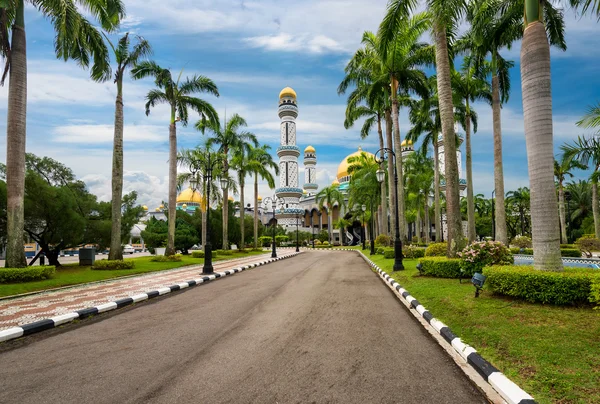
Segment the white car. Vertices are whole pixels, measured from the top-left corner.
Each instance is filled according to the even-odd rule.
[[[133,246],[128,244],[128,245],[123,246],[122,251],[123,254],[128,254],[126,253],[132,254],[136,251],[135,250]]]

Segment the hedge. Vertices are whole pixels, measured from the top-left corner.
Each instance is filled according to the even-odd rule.
[[[192,258],[205,258],[205,251],[192,251]],[[212,254],[212,258],[215,258],[218,254],[216,250],[213,250],[211,256]]]
[[[22,268],[0,268],[0,283],[13,283],[33,281],[51,278],[55,273],[55,266],[29,266]]]
[[[376,254],[378,254],[383,255],[386,249],[385,247],[377,247],[376,250]]]
[[[560,248],[563,249],[563,248],[570,249],[576,249],[578,248],[577,245],[573,244],[560,244]]]
[[[600,273],[596,270],[584,268],[565,268],[563,272],[557,272],[536,270],[531,266],[496,266],[494,267],[486,267],[483,272],[487,278],[485,284],[493,293],[522,299],[534,303],[549,303],[559,305],[566,305],[588,303],[592,297],[591,283],[600,282]]]
[[[215,250],[218,255],[227,256],[232,256],[234,254],[233,250],[225,250],[219,249],[221,250]]]
[[[182,256],[179,254],[175,255],[168,256],[160,255],[154,256],[149,260],[152,262],[178,262],[182,261]]]
[[[395,258],[395,250],[392,248],[385,248],[383,254],[384,258],[389,259]]]
[[[520,254],[521,252],[520,253],[521,248],[517,247],[513,247],[509,248],[510,252],[514,255],[516,254]]]
[[[589,298],[590,302],[597,304],[597,308],[596,306],[595,309],[600,309],[600,279],[596,279],[592,282],[591,287],[591,289]]]
[[[128,260],[127,261],[123,260],[98,260],[100,261],[95,261],[94,265],[90,268],[93,270],[116,270],[129,269],[133,269],[135,265],[134,261]]]
[[[413,245],[409,245],[403,249],[403,253],[404,257],[410,259],[419,258],[423,258],[425,255],[425,248],[417,247]]]
[[[561,248],[561,257],[572,257],[581,258],[582,254],[580,250],[577,248]]]
[[[447,252],[447,244],[446,242],[442,242],[440,243],[435,243],[431,244],[426,248],[425,253],[425,257],[437,257],[446,256]]]
[[[462,277],[461,266],[461,259],[451,259],[444,257],[430,257],[419,259],[423,269],[421,271],[423,275],[446,278],[458,278]]]

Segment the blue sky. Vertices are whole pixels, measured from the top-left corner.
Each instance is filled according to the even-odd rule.
[[[221,97],[204,96],[222,113],[243,115],[261,142],[277,147],[279,128],[277,109],[279,90],[288,85],[298,92],[299,115],[297,123],[299,146],[314,145],[318,155],[317,176],[321,187],[333,182],[340,161],[359,147],[374,152],[378,143],[376,136],[361,141],[357,129],[343,129],[345,98],[337,95],[336,88],[343,76],[343,66],[360,44],[361,32],[376,29],[384,13],[386,1],[330,0],[279,1],[181,0],[124,0],[129,15],[121,29],[144,36],[155,47],[154,59],[161,65],[188,75],[199,73],[212,78],[219,87]],[[103,200],[110,199],[111,149],[113,130],[115,86],[112,82],[96,83],[88,79],[88,73],[72,62],[58,61],[54,56],[52,26],[30,7],[26,16],[29,65],[28,151],[52,157],[68,165]],[[589,105],[600,101],[599,53],[594,50],[600,47],[599,25],[594,18],[576,18],[572,10],[565,10],[568,51],[552,51],[552,67],[555,147],[583,133],[575,124]],[[144,96],[152,86],[152,81],[125,82],[125,191],[138,190],[139,202],[154,208],[167,196],[168,109],[155,108],[147,118],[144,113]],[[516,63],[511,72],[512,86],[510,101],[502,110],[505,191],[528,185],[527,164],[523,130],[519,62],[520,43],[501,53]],[[491,107],[478,103],[479,131],[474,137],[474,191],[490,196],[493,187],[493,153]],[[178,127],[179,147],[193,147],[202,141],[202,135],[191,128]],[[6,114],[7,87],[0,88],[0,113]],[[409,129],[406,112],[401,112],[401,133]],[[0,145],[0,159],[6,160],[5,136]],[[272,194],[262,183],[259,192],[263,197]],[[0,120],[0,131],[6,131],[5,118]],[[247,194],[250,198],[253,190],[248,185]]]

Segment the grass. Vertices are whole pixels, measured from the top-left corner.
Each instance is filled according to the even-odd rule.
[[[80,284],[111,279],[129,275],[140,274],[177,268],[190,265],[201,265],[205,262],[203,258],[194,258],[190,255],[184,255],[181,262],[150,262],[151,256],[134,258],[130,260],[135,261],[135,268],[122,270],[92,270],[90,266],[80,266],[77,264],[67,264],[56,268],[56,273],[54,277],[46,280],[18,283],[0,284],[0,297],[8,296],[30,292]],[[242,254],[236,253],[231,256],[219,256],[214,258],[213,262],[221,260],[234,259],[263,254],[266,252],[248,252]]]
[[[435,316],[449,326],[462,340],[476,348],[485,358],[536,399],[540,403],[600,403],[600,311],[585,307],[563,307],[528,303],[517,300],[494,296],[484,289],[479,298],[474,299],[474,287],[466,280],[461,285],[457,279],[444,279],[419,276],[416,266],[418,260],[404,260],[406,271],[392,273],[393,259],[386,259],[381,255],[372,255],[371,259],[405,288]]]

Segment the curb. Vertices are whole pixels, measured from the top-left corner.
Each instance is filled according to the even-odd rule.
[[[365,255],[360,251],[357,252],[372,268],[376,270],[379,276],[407,302],[411,309],[413,309],[426,321],[434,328],[437,332],[466,362],[473,369],[509,404],[535,404],[536,402],[532,397],[513,382],[486,360],[472,347],[461,341],[461,339],[452,332],[449,327],[433,316],[418,300],[413,297],[392,278]]]
[[[213,280],[277,261],[295,256],[301,254],[296,252],[282,257],[272,258],[259,262],[242,266],[237,268],[229,269],[196,279],[179,283],[168,287],[164,287],[156,290],[124,298],[118,300],[60,315],[0,331],[0,342],[2,342],[29,335],[59,326],[70,322],[76,319],[82,319],[94,315],[124,307],[139,302],[147,300],[179,290],[203,284]]]

